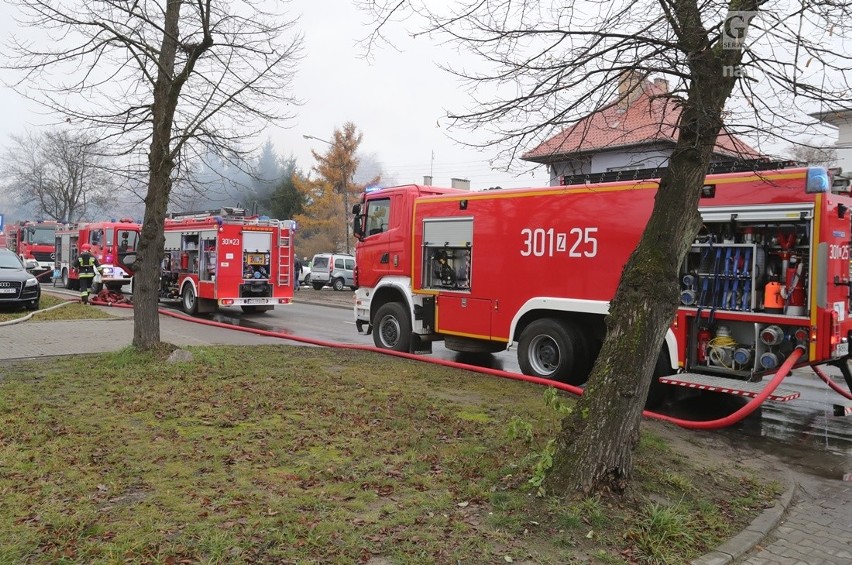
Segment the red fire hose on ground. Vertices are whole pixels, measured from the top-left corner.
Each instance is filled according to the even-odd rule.
[[[96,305],[107,306],[124,305],[132,307],[132,301],[121,293],[113,291],[107,289],[103,289],[98,293],[90,298],[89,303]]]
[[[425,358],[420,355],[377,348],[373,346],[354,344],[344,344],[317,339],[298,336],[267,330],[247,328],[216,321],[198,318],[160,308],[160,314],[187,321],[270,337],[274,337],[322,347],[367,351],[481,373],[493,376],[553,387],[578,396],[583,395],[583,388],[542,378],[524,375],[496,369],[491,369],[443,359]],[[780,367],[763,391],[745,405],[730,415],[715,420],[697,421],[676,418],[648,410],[642,411],[645,417],[665,421],[687,429],[706,430],[720,429],[736,424],[754,412],[781,383],[804,353],[804,349],[798,346]],[[126,307],[132,307],[129,301],[121,302],[102,303],[99,295],[90,302],[99,305]]]
[[[833,390],[848,400],[852,400],[852,392],[847,391],[832,381],[829,376],[825,374],[822,370],[817,367],[812,367],[814,371],[820,379],[824,382]]]

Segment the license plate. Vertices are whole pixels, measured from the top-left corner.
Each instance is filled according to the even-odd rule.
[[[835,352],[835,357],[838,357],[848,355],[849,350],[849,346],[848,342],[844,342],[837,345]]]
[[[12,294],[17,293],[17,289],[11,288],[0,288],[0,294]]]
[[[269,300],[265,299],[246,299],[245,302],[247,304],[267,304]]]

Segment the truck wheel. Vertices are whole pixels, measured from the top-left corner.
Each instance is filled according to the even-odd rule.
[[[344,290],[345,286],[344,281],[342,278],[338,278],[333,280],[332,286],[335,291],[340,291]]]
[[[188,283],[184,288],[182,295],[182,301],[181,305],[184,312],[189,315],[195,315],[198,311],[198,300],[193,287]]]
[[[584,349],[584,344],[574,324],[547,319],[533,321],[522,333],[519,342],[518,357],[520,368],[524,374],[537,377],[556,380],[574,385],[581,385],[588,376],[583,370],[587,363],[588,354]]]
[[[325,285],[322,283],[313,282],[312,285],[313,289],[318,291],[322,289]]]
[[[103,284],[94,282],[92,284],[92,293],[96,295],[100,293],[103,288]]]
[[[69,279],[68,270],[63,268],[61,278],[63,287],[67,289],[70,289],[69,283]]]
[[[400,303],[392,302],[380,306],[375,317],[372,332],[375,346],[382,349],[388,349],[400,352],[409,352],[411,341],[411,324],[408,313]]]

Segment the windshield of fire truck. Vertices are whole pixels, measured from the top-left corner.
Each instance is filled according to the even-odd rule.
[[[29,243],[36,245],[55,245],[55,230],[52,228],[34,228],[29,230]]]
[[[368,203],[367,216],[367,236],[374,235],[387,231],[388,225],[390,202],[390,198],[385,199],[379,199],[373,200]]]
[[[129,252],[134,251],[137,247],[137,241],[139,237],[139,233],[137,231],[129,230],[125,228],[119,228],[115,230],[117,231],[115,239],[118,243],[118,249],[120,253]]]

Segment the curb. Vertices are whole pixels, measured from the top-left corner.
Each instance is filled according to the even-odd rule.
[[[727,565],[752,550],[776,528],[786,514],[792,503],[794,494],[799,485],[793,473],[788,470],[785,472],[789,486],[772,507],[764,511],[749,524],[744,530],[721,545],[714,550],[692,561],[690,565]]]
[[[22,317],[11,320],[0,322],[0,327],[10,325],[12,325],[26,321],[32,318],[36,314],[40,312],[45,312],[65,306],[69,304],[74,303],[74,301],[67,301],[56,305],[49,308],[33,311],[26,315]]]

